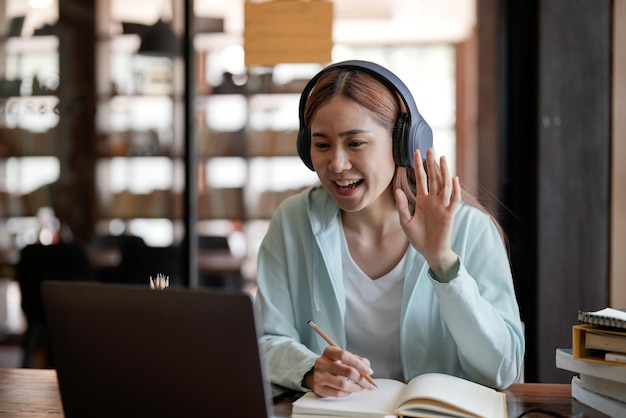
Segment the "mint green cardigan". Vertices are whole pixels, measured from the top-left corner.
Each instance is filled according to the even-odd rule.
[[[505,388],[520,378],[524,353],[525,341],[509,263],[505,248],[496,227],[488,215],[463,202],[456,213],[451,246],[461,260],[458,275],[447,283],[437,281],[424,259],[413,247],[409,245],[401,307],[401,360],[405,380],[427,372],[440,372],[458,376],[495,388]],[[311,188],[285,200],[275,213],[261,245],[258,260],[258,291],[256,299],[262,323],[261,349],[275,396],[288,389],[307,391],[301,384],[303,377],[328,344],[307,324],[311,319],[341,346],[346,347],[344,315],[346,308],[340,244],[340,210],[330,195],[322,188]]]

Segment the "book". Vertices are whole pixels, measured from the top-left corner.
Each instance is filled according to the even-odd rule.
[[[598,326],[586,324],[580,324],[572,326],[572,342],[573,354],[575,358],[596,359],[600,359],[606,362],[606,352],[621,352],[621,350],[626,350],[626,331],[619,331],[615,329],[603,328]]]
[[[626,383],[626,363],[608,362],[603,359],[586,359],[574,358],[572,349],[566,348],[556,348],[555,363],[557,368],[574,372],[580,374],[584,374],[624,383]]]
[[[622,329],[626,329],[626,309],[617,309],[608,307],[595,311],[578,311],[578,320],[581,322],[593,325],[597,325]]]
[[[390,379],[373,379],[379,387],[371,391],[365,390],[341,398],[331,397],[320,397],[309,391],[293,404],[292,418],[331,417],[348,417],[375,418],[396,415],[410,417],[426,417],[443,416],[471,418],[475,417],[494,418],[505,418],[507,414],[505,393],[458,377],[439,373],[427,373],[416,377],[405,383]]]
[[[626,353],[626,332],[620,334],[612,333],[607,333],[600,331],[586,332],[585,347],[588,349],[596,349],[611,352]]]
[[[616,381],[595,376],[589,375],[581,372],[579,375],[580,382],[583,387],[593,392],[618,400],[622,402],[626,402],[626,383]]]
[[[605,414],[612,417],[622,417],[626,416],[626,403],[615,400],[601,394],[599,394],[585,388],[578,377],[574,376],[572,379],[571,386],[572,397],[579,401],[579,402]]]
[[[625,353],[607,352],[605,355],[605,360],[610,361],[617,362],[626,363],[626,355]]]

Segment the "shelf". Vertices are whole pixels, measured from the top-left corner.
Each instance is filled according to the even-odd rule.
[[[35,227],[38,222],[36,218],[39,208],[52,206],[54,198],[53,193],[49,188],[44,186],[36,189],[31,192],[23,194],[0,192],[0,218],[5,218],[13,224],[19,223],[18,218],[22,218],[34,221]],[[33,226],[33,222],[29,222],[29,226]]]
[[[19,128],[24,132],[43,132],[51,130],[58,125],[59,119],[59,98],[51,95],[37,95],[35,96],[26,96],[0,97],[0,118],[3,122],[3,129],[9,128]]]
[[[40,133],[18,128],[8,128],[4,127],[0,129],[0,158],[23,157],[56,155],[55,130]]]
[[[22,37],[9,37],[4,39],[4,49],[6,53],[19,55],[39,53],[54,54],[56,55],[59,47],[59,38],[55,35],[36,35],[38,36]]]
[[[233,188],[211,188],[198,194],[198,219],[220,219],[243,220],[247,219],[246,210],[246,206],[244,203],[244,192],[243,188],[231,187]]]
[[[201,158],[222,157],[232,157],[245,156],[247,152],[247,139],[244,130],[234,131],[221,131],[213,130],[207,127],[201,126],[196,129],[196,139],[198,154]]]
[[[296,140],[298,132],[297,130],[284,130],[278,131],[269,130],[265,131],[252,131],[249,136],[248,151],[247,155],[251,158],[256,157],[265,157],[298,156]]]
[[[120,218],[124,219],[141,218],[168,218],[181,219],[183,215],[182,210],[182,196],[178,193],[173,193],[168,190],[154,190],[154,191],[142,194],[125,191],[114,194],[110,207],[104,208],[104,212],[100,215],[109,218]]]
[[[98,158],[102,159],[109,158],[153,158],[164,157],[178,159],[182,159],[182,151],[175,148],[173,143],[162,141],[158,132],[154,130],[147,131],[134,131],[118,132],[110,134],[103,134],[98,137],[96,146]]]

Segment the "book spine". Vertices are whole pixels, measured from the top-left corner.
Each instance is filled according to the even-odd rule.
[[[580,372],[579,377],[581,386],[588,390],[622,402],[626,402],[626,383],[619,382],[612,380],[586,374]]]
[[[626,363],[610,362],[604,360],[592,359],[578,359],[573,357],[572,350],[559,348],[556,351],[555,363],[557,368],[581,374],[586,374],[622,383],[626,383]]]
[[[605,355],[605,360],[609,361],[622,363],[626,363],[626,353],[608,352]]]
[[[626,416],[626,403],[615,400],[586,389],[580,384],[580,380],[576,377],[573,377],[571,384],[572,397],[579,401],[579,402],[597,410],[611,417],[622,417]]]

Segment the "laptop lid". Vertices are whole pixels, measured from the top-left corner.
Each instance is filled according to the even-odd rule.
[[[49,326],[54,360],[65,417],[210,417],[225,416],[270,417],[273,408],[269,383],[264,379],[263,366],[260,355],[253,303],[247,293],[231,293],[205,289],[178,289],[152,290],[147,286],[57,282],[47,281],[42,285],[43,299]]]

